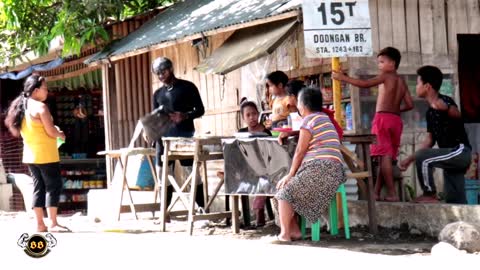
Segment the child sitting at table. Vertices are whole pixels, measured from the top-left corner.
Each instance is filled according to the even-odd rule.
[[[247,125],[247,127],[241,128],[237,132],[262,132],[267,134],[270,136],[272,135],[270,130],[266,129],[264,125],[259,122],[259,112],[257,106],[253,101],[248,101],[245,97],[241,99],[240,111],[242,118]],[[265,212],[266,196],[255,196],[253,203],[253,208],[255,212],[256,218],[256,226],[261,227],[265,225]],[[224,174],[223,170],[216,173],[218,177],[223,178]],[[246,200],[242,199],[242,204],[242,208],[247,208],[248,203],[243,203]],[[244,213],[248,211],[244,211]]]
[[[251,101],[247,101],[247,99],[243,97],[240,107],[240,111],[243,119],[246,123],[247,127],[239,129],[239,132],[262,132],[266,133],[271,136],[271,132],[267,129],[258,121],[259,117],[259,112],[257,107],[255,103]],[[266,196],[255,196],[253,203],[253,208],[255,212],[256,218],[256,226],[261,227],[265,225],[265,210]]]
[[[241,99],[240,110],[241,115],[243,120],[247,125],[247,127],[241,128],[237,131],[240,132],[262,132],[266,133],[271,136],[271,134],[270,130],[266,129],[264,125],[260,123],[259,122],[259,112],[257,106],[253,101],[248,101],[245,97]]]

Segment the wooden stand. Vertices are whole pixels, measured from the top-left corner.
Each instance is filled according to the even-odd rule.
[[[352,173],[346,176],[349,178],[356,178],[360,191],[367,193],[369,224],[370,233],[376,234],[378,231],[375,204],[372,170],[372,166],[370,156],[370,146],[375,140],[376,136],[371,134],[355,135],[344,134],[343,141],[359,146],[360,158],[359,160],[355,154],[349,151],[346,147],[342,146],[341,151],[343,155],[344,159]],[[367,189],[365,186],[364,179],[367,179]]]
[[[162,139],[164,146],[164,153],[162,159],[162,170],[160,216],[160,230],[165,232],[167,216],[178,214],[171,210],[179,198],[183,204],[187,209],[188,213],[187,232],[192,236],[194,222],[200,220],[211,220],[230,217],[232,212],[228,211],[213,213],[209,213],[210,207],[218,192],[223,184],[221,180],[211,197],[208,196],[208,185],[207,168],[206,164],[208,160],[216,160],[223,159],[223,152],[219,151],[215,151],[216,146],[221,148],[221,141],[222,137],[196,137],[190,138],[164,137]],[[181,188],[173,176],[168,175],[168,163],[173,160],[192,159],[194,160],[193,164],[192,173],[187,179]],[[198,172],[202,167],[203,188],[205,203],[205,213],[196,213],[195,200],[199,178]],[[175,191],[179,195],[177,199],[173,201],[167,209],[167,188],[168,182],[172,185]],[[188,198],[184,192],[190,182],[190,195]],[[235,205],[234,201],[231,205]],[[212,148],[209,151],[208,147]]]
[[[121,179],[121,183],[116,183],[112,182],[108,184],[109,189],[113,190],[114,194],[119,196],[117,203],[118,203],[118,208],[115,209],[118,221],[120,219],[121,207],[123,199],[123,194],[126,189],[128,197],[131,211],[135,216],[136,219],[138,219],[135,207],[127,180],[127,175],[128,161],[130,156],[137,155],[143,155],[147,158],[152,174],[154,178],[155,186],[154,190],[157,191],[158,189],[158,179],[152,159],[156,154],[155,149],[151,148],[121,148],[123,149],[114,150],[102,151],[97,154],[101,155],[105,155],[113,159],[118,159],[118,163],[121,169],[122,173]],[[153,192],[155,193],[154,204],[157,200],[157,192]]]

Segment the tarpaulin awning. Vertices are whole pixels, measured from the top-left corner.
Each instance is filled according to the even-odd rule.
[[[238,30],[227,39],[224,44],[213,52],[212,55],[203,60],[195,69],[200,72],[209,74],[212,73],[223,75],[228,73],[240,67],[250,63],[260,58],[270,54],[293,32],[298,23],[296,19],[290,19],[266,24],[254,27],[242,29]]]
[[[55,68],[63,64],[65,59],[59,58],[56,59],[47,63],[37,64],[38,65],[33,65],[19,72],[12,72],[0,74],[0,79],[4,79],[19,80],[24,78],[30,75],[35,71],[47,71]]]

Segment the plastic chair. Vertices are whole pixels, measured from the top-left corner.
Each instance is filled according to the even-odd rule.
[[[337,190],[337,193],[340,193],[341,197],[344,226],[345,238],[350,239],[349,221],[347,201],[345,187],[342,183]],[[338,235],[338,222],[337,201],[335,195],[330,204],[329,210],[330,230],[330,235]],[[319,219],[318,221],[312,224],[311,230],[312,234],[311,237],[312,241],[320,241],[320,232],[321,224]],[[300,222],[300,227],[302,236],[302,240],[306,238],[306,219],[302,216]]]

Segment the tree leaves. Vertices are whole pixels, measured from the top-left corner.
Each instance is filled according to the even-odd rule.
[[[159,6],[173,3],[176,0],[44,0],[0,0],[0,63],[12,63],[25,52],[32,50],[40,55],[47,54],[51,41],[59,37],[63,37],[63,55],[79,54],[83,46],[87,44],[107,43],[111,37],[104,27],[107,22],[122,20],[128,17],[140,14]]]

